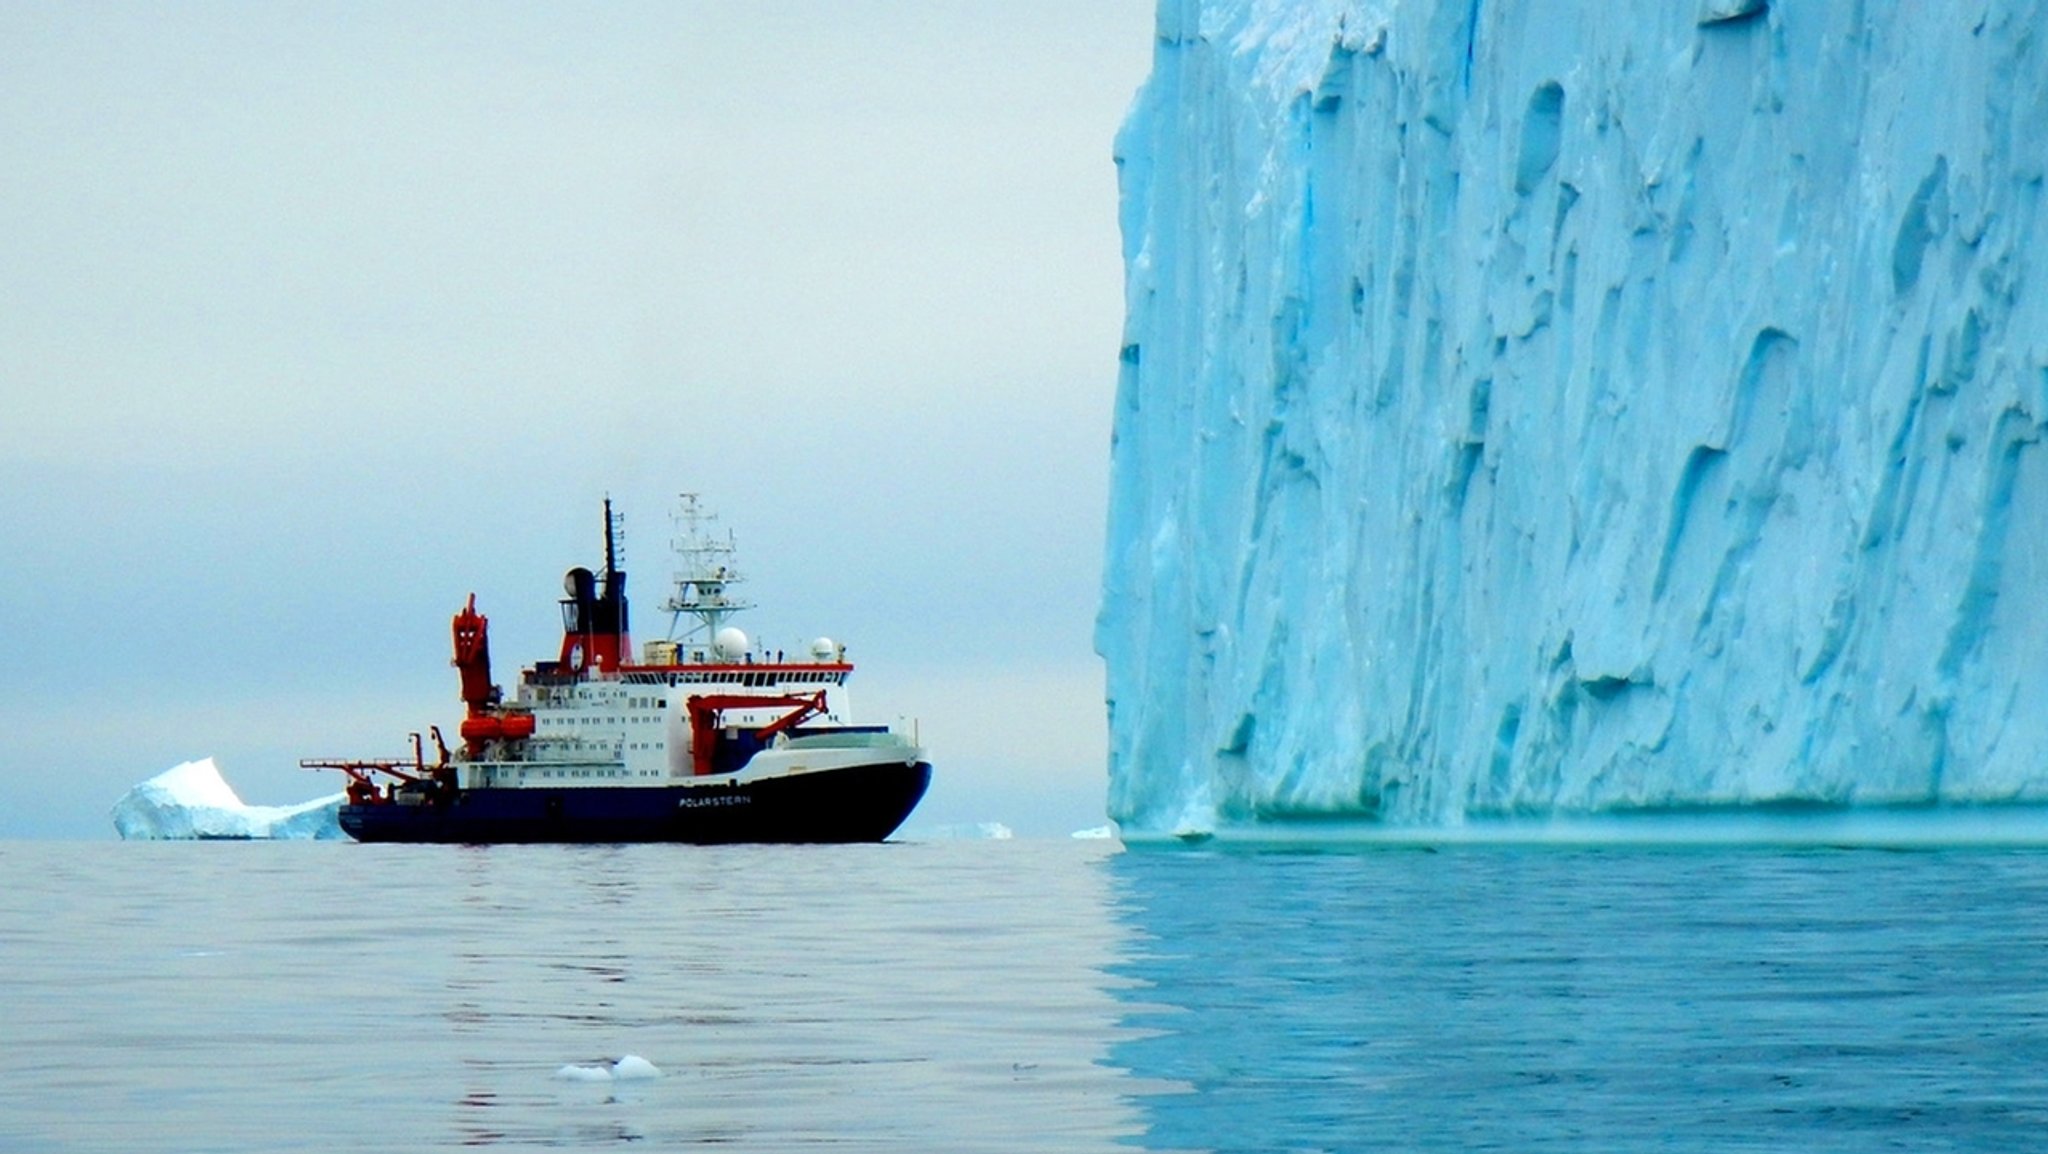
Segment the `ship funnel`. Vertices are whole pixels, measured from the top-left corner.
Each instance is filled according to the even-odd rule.
[[[618,565],[615,521],[608,498],[605,503],[605,568],[601,575],[581,566],[570,569],[564,577],[562,665],[572,670],[595,668],[601,671],[615,671],[631,653],[625,573]]]

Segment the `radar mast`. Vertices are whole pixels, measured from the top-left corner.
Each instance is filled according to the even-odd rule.
[[[672,615],[667,639],[685,645],[714,646],[728,616],[755,606],[731,590],[744,579],[733,560],[737,545],[729,528],[721,538],[717,533],[717,515],[703,509],[697,493],[681,493],[672,519],[676,534],[671,540],[678,564],[671,595],[661,608]],[[684,616],[692,617],[693,623],[678,634]]]

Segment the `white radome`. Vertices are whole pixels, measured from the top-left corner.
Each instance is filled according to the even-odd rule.
[[[719,630],[714,639],[714,649],[720,658],[726,660],[734,660],[745,654],[750,646],[749,639],[743,630],[732,626],[728,626]]]

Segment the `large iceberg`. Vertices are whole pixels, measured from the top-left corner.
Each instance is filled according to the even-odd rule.
[[[1161,0],[1153,70],[1118,139],[1127,295],[1099,649],[1107,663],[1111,742],[1110,814],[1129,830],[1191,830],[1293,815],[1349,814],[1395,822],[1693,806],[1989,803],[2048,799],[2048,299],[2041,214],[2048,159],[2048,32],[2033,1],[1954,0],[1925,4],[1743,0],[1484,4],[1469,0]]]
[[[131,788],[114,806],[111,815],[119,836],[128,840],[247,839],[337,839],[344,836],[338,824],[338,810],[345,796],[337,794],[290,806],[246,805],[224,779],[211,758],[180,764]]]

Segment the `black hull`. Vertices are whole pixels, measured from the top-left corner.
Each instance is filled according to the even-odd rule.
[[[928,763],[891,762],[711,786],[544,788],[500,788],[466,791],[426,804],[380,803],[340,807],[340,828],[357,841],[427,843],[842,843],[883,841],[900,826],[928,789],[931,768]]]

